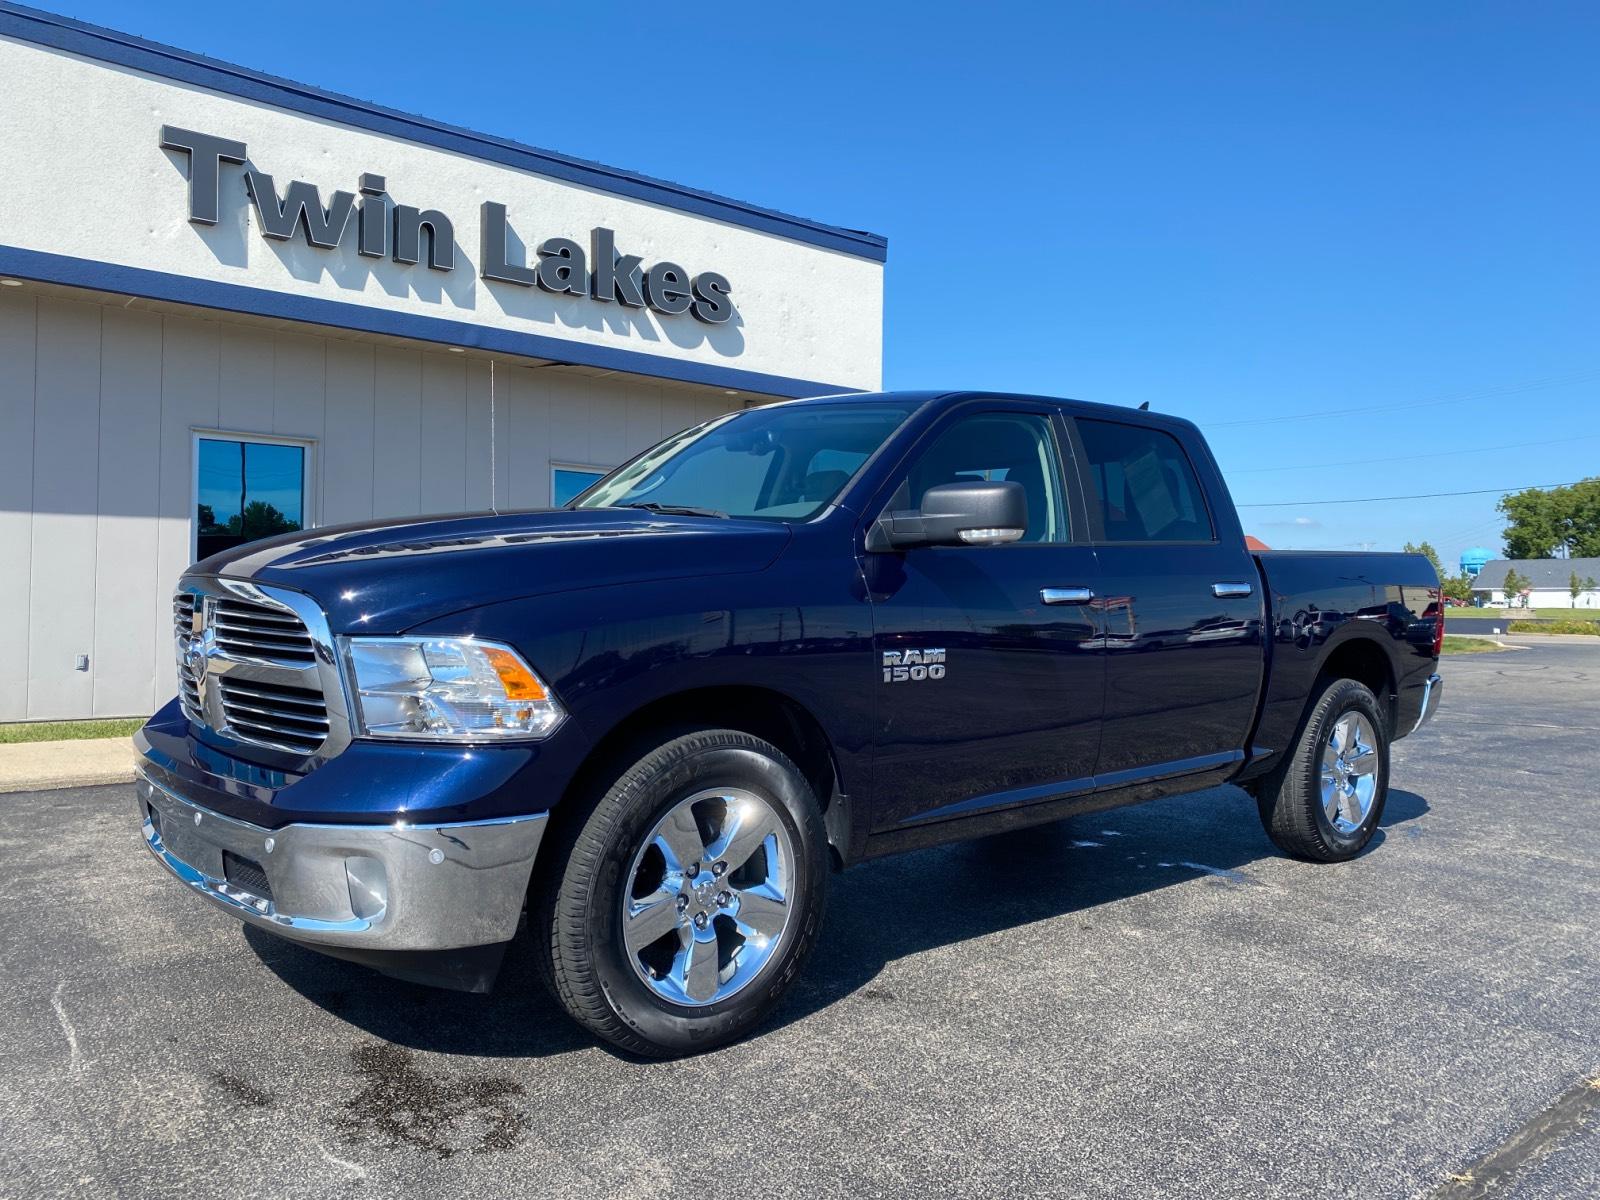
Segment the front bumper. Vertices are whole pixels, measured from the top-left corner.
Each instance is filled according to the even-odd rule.
[[[1410,732],[1414,733],[1435,714],[1442,698],[1443,686],[1443,679],[1437,672],[1429,676],[1424,686],[1420,711],[1416,723]]]
[[[140,767],[135,787],[147,848],[177,878],[220,909],[254,926],[345,957],[448,950],[508,942],[517,930],[534,861],[547,824],[548,814],[442,824],[334,824],[290,823],[272,830],[224,815],[180,796],[151,772]]]

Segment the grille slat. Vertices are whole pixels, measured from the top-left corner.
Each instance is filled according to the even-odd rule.
[[[306,641],[304,632],[287,626],[276,627],[263,623],[240,622],[219,617],[213,624],[214,628],[238,632],[249,636],[291,641]]]
[[[249,681],[229,679],[227,683],[227,694],[231,697],[247,698],[253,701],[265,702],[271,705],[305,709],[320,715],[325,713],[325,705],[320,694],[309,692],[303,695],[289,694],[283,691],[275,691],[267,687],[258,686]]]
[[[324,698],[318,691],[256,681],[236,681],[222,675],[217,682],[229,730],[236,735],[269,745],[308,754],[316,751],[328,737],[329,727]]]
[[[295,614],[226,596],[215,601],[210,615],[217,645],[224,650],[245,658],[262,658],[299,664],[315,663],[314,645],[308,630]]]
[[[298,644],[281,640],[273,641],[264,641],[258,636],[243,636],[237,633],[224,632],[228,627],[218,625],[217,643],[229,647],[245,647],[289,655],[298,655],[303,652],[307,657],[312,657],[309,648],[302,651],[302,646],[309,647],[309,642]]]
[[[299,732],[312,732],[320,730],[325,733],[329,722],[324,718],[309,716],[298,716],[293,713],[245,704],[232,700],[224,699],[224,709],[231,718],[238,714],[246,714],[242,719],[249,720],[255,717],[264,718],[260,723],[265,725],[275,722],[289,722],[282,728]]]
[[[298,754],[313,754],[325,740],[321,735],[310,736],[284,732],[269,726],[243,722],[230,722],[230,731],[234,736],[271,749],[279,749]]]
[[[245,617],[250,623],[276,623],[291,627],[294,632],[304,634],[303,624],[295,614],[269,608],[265,606],[226,598],[217,601],[216,610],[219,617],[236,616]]]

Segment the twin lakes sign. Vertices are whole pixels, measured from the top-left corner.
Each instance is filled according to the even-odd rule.
[[[685,313],[706,324],[725,324],[734,314],[729,280],[716,272],[691,273],[667,260],[645,268],[640,256],[618,254],[612,229],[592,228],[588,248],[565,237],[549,237],[536,247],[534,264],[510,261],[508,212],[503,204],[485,200],[480,209],[480,275],[485,279],[674,315]],[[316,185],[294,179],[279,196],[273,177],[250,165],[243,176],[262,236],[284,242],[302,233],[309,245],[328,250],[339,248],[353,217],[357,226],[356,253],[412,266],[422,260],[425,230],[427,267],[444,272],[456,269],[454,227],[446,213],[392,202],[383,176],[364,172],[359,181],[360,196],[336,190],[325,207]],[[222,164],[246,164],[246,143],[171,126],[161,127],[161,148],[186,154],[189,162],[189,221],[214,226],[220,221]]]

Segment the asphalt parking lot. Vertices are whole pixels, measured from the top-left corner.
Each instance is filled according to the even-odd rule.
[[[1392,797],[1375,847],[1352,864],[1315,868],[1276,855],[1244,794],[1226,788],[1030,832],[872,863],[835,879],[827,930],[807,977],[765,1033],[712,1055],[672,1064],[630,1062],[592,1045],[542,996],[519,946],[495,995],[475,998],[406,986],[245,930],[176,888],[139,845],[127,787],[0,796],[0,1194],[19,1196],[617,1195],[622,1196],[1465,1196],[1498,1179],[1490,1195],[1553,1200],[1600,1195],[1600,1110],[1581,1089],[1600,1074],[1600,647],[1555,645],[1447,660],[1445,708],[1433,726],[1397,747]]]

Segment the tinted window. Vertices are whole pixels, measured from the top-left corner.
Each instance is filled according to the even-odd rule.
[[[868,457],[905,421],[914,404],[846,402],[786,404],[734,413],[676,435],[610,475],[579,503],[582,508],[652,504],[706,508],[737,516],[801,521],[817,514],[841,492]]]
[[[304,518],[306,448],[302,446],[201,437],[198,447],[197,510],[197,557],[201,559],[252,540],[302,529]]]
[[[907,481],[890,507],[918,509],[927,490],[941,484],[976,481],[1009,481],[1021,484],[1026,495],[1028,523],[1022,542],[1066,541],[1069,535],[1056,447],[1049,419],[1037,413],[988,413],[961,418],[941,433],[917,458],[909,470]]]
[[[1085,449],[1091,488],[1098,494],[1105,524],[1106,541],[1212,541],[1214,536],[1199,484],[1189,460],[1176,438],[1158,429],[1081,418],[1076,424]]]

